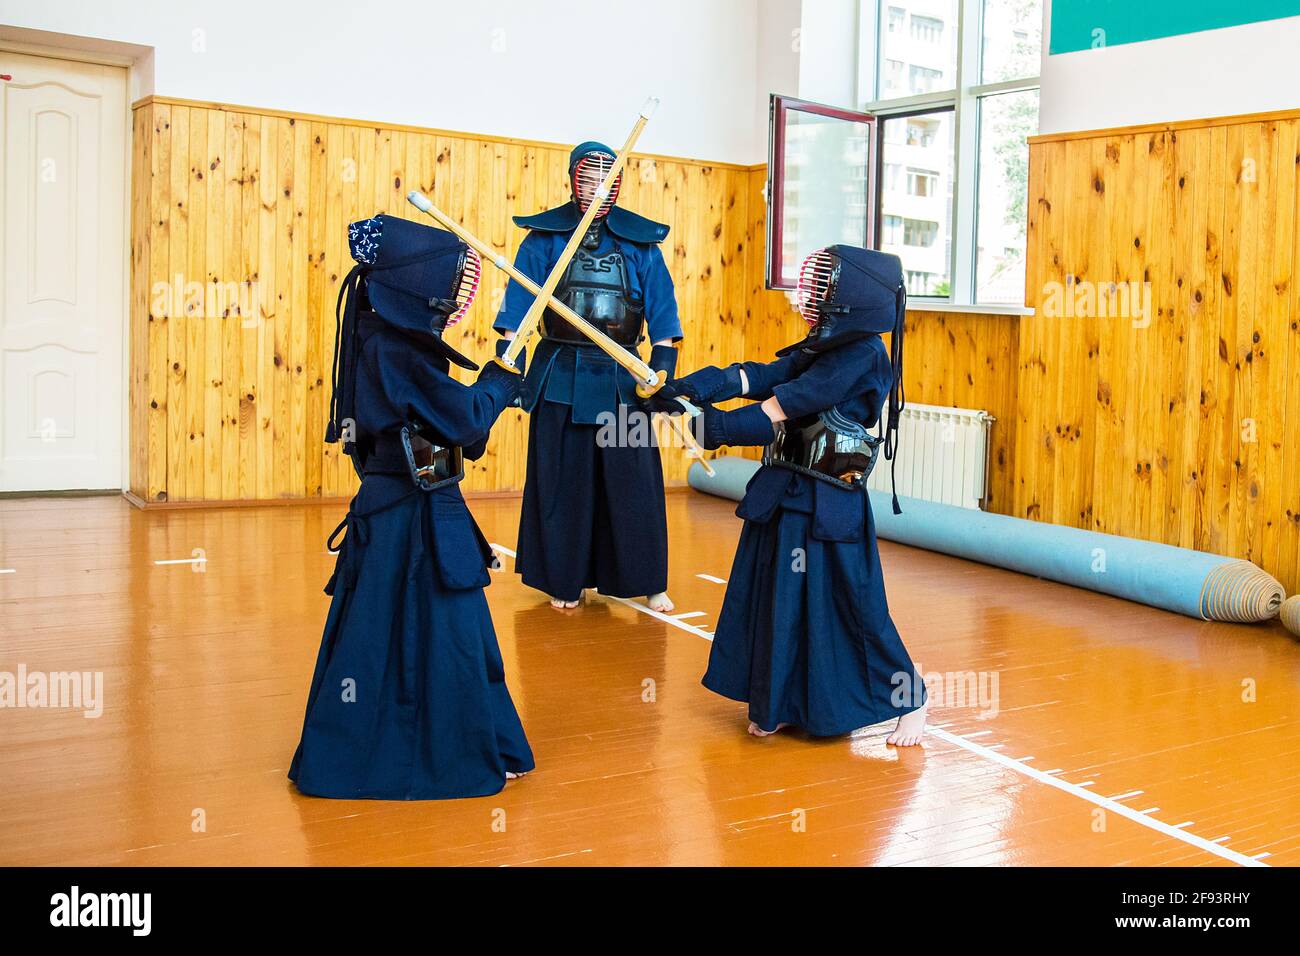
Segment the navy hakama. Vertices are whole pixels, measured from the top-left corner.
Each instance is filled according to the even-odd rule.
[[[350,240],[358,265],[343,283],[348,307],[338,337],[328,441],[340,440],[362,474],[361,486],[329,544],[345,531],[327,590],[332,600],[308,696],[301,738],[288,775],[303,793],[332,798],[435,799],[490,795],[503,789],[507,774],[531,771],[535,762],[504,679],[503,663],[484,594],[495,558],[468,510],[460,490],[461,458],[481,457],[495,419],[520,394],[520,376],[491,364],[471,386],[449,377],[449,359],[472,369],[474,365],[441,340],[443,324],[453,308],[465,247],[448,233],[382,215],[352,225]]]
[[[527,470],[519,528],[516,568],[526,585],[563,600],[578,600],[583,588],[594,588],[603,594],[620,597],[646,596],[666,591],[668,558],[664,483],[658,447],[601,446],[597,439],[599,426],[573,423],[570,405],[541,400],[530,416]]]
[[[747,520],[741,534],[703,684],[724,697],[749,703],[749,718],[767,732],[786,722],[818,736],[835,736],[916,710],[921,701],[894,702],[893,693],[902,683],[910,696],[915,669],[889,614],[870,506],[865,492],[841,492],[863,498],[866,523],[865,532],[858,541],[823,540],[813,531],[814,516],[808,512],[814,479],[787,472],[778,476],[789,483],[781,503],[766,521]]]
[[[332,587],[333,597],[309,694],[303,734],[289,774],[304,794],[338,798],[435,799],[491,795],[503,789],[506,772],[523,773],[534,768],[533,757],[505,681],[502,660],[483,589],[487,582],[482,558],[487,548],[456,487],[430,492],[411,490],[409,478],[368,476],[352,505]]]
[[[889,613],[871,508],[864,484],[849,489],[777,465],[764,465],[753,476],[736,513],[745,521],[702,684],[722,696],[748,703],[750,719],[767,732],[786,722],[818,736],[838,735],[916,710],[924,703],[916,671]],[[775,396],[790,419],[835,408],[848,419],[874,426],[893,379],[888,356],[879,336],[870,336],[813,357],[789,355],[770,364],[742,363],[750,385],[745,397],[760,401]]]
[[[650,427],[639,430],[645,440],[623,441],[637,429],[619,429],[619,424],[647,414],[637,399],[633,377],[592,345],[544,338],[529,361],[523,403],[530,414],[528,458],[515,565],[524,583],[557,599],[576,602],[586,587],[617,597],[647,596],[668,590],[666,509],[660,452]],[[621,252],[629,267],[630,293],[643,307],[648,338],[653,342],[682,338],[671,277],[656,244],[629,241],[604,230],[596,253]],[[522,243],[514,265],[541,285],[558,258],[570,234],[532,230]],[[516,329],[534,299],[532,295],[512,280],[494,327],[501,331]],[[612,442],[598,441],[602,428],[616,439]]]

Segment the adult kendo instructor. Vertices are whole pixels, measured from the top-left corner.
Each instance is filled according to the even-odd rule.
[[[528,456],[515,567],[525,583],[549,595],[554,608],[577,608],[585,588],[624,598],[644,596],[652,610],[672,610],[667,593],[667,537],[664,489],[659,449],[648,425],[649,408],[636,394],[633,377],[549,308],[541,321],[542,338],[528,367],[521,405],[530,413]],[[646,337],[652,344],[649,366],[672,377],[682,333],[672,280],[659,247],[670,228],[617,205],[621,173],[556,289],[556,298],[633,352]],[[516,224],[529,230],[517,253],[515,267],[540,285],[545,281],[615,161],[615,151],[598,142],[584,142],[571,151],[569,165],[572,199],[537,215],[513,217]],[[512,280],[494,326],[509,340],[535,297]]]

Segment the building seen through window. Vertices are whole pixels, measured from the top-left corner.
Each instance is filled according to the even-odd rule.
[[[1037,130],[1037,78],[1041,48],[1042,0],[904,0],[880,0],[875,49],[862,51],[863,75],[874,79],[874,99],[868,94],[867,109],[880,117],[879,248],[902,257],[911,295],[950,298],[955,302],[1023,303],[1028,150],[1026,138]]]

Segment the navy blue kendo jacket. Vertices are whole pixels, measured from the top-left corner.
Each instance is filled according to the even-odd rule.
[[[880,336],[874,334],[815,355],[796,351],[769,363],[741,362],[749,387],[744,397],[759,402],[775,395],[789,420],[835,408],[844,416],[869,428],[877,424],[894,378],[889,353]],[[739,517],[760,522],[767,522],[778,507],[814,515],[813,535],[821,540],[857,542],[865,531],[865,491],[845,489],[783,468],[767,466],[756,471],[736,512]]]
[[[360,374],[356,376],[356,419],[358,435],[376,448],[366,460],[367,473],[379,469],[392,474],[392,481],[364,481],[356,505],[362,512],[384,507],[393,499],[411,494],[412,486],[404,458],[399,456],[396,437],[408,422],[418,421],[428,428],[425,437],[439,445],[461,445],[465,459],[475,460],[483,455],[492,425],[513,399],[512,390],[500,380],[485,379],[468,386],[450,377],[446,358],[414,347],[402,333],[372,319],[361,319]],[[431,534],[443,586],[454,589],[486,587],[491,552],[471,516],[457,483],[428,492],[438,524]]]
[[[634,377],[602,352],[593,348],[567,347],[555,341],[542,340],[528,365],[523,407],[530,412],[541,399],[573,406],[572,422],[582,424],[597,424],[600,412],[617,413],[618,404],[636,405]],[[628,264],[630,295],[644,304],[648,341],[679,340],[683,336],[672,279],[658,245],[620,239],[604,228],[596,254],[603,255],[617,248]],[[572,233],[533,230],[523,239],[514,266],[541,286]],[[498,331],[516,330],[536,297],[514,281],[508,284],[504,304],[493,325]]]

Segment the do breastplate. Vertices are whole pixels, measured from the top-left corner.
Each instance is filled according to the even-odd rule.
[[[644,315],[643,304],[630,296],[626,258],[616,249],[604,254],[597,254],[586,248],[578,248],[556,292],[556,297],[597,328],[621,345],[635,348],[641,337]],[[544,316],[544,332],[548,337],[585,344],[590,341],[568,322],[548,308]]]
[[[841,414],[835,407],[825,411],[777,423],[775,440],[764,451],[763,464],[790,469],[844,488],[853,489],[865,483],[875,463],[882,439],[869,433],[865,427]]]

